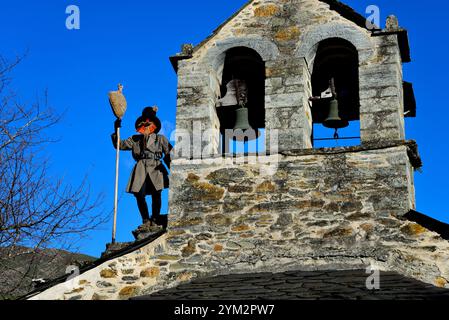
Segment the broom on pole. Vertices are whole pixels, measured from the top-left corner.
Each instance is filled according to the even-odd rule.
[[[119,180],[120,146],[121,142],[120,131],[120,126],[116,126],[116,135],[117,139],[116,143],[116,162],[115,179],[114,202],[114,215],[113,219],[112,240],[113,245],[116,241],[117,222],[118,208],[118,196]],[[117,121],[121,121],[126,111],[127,105],[126,99],[123,94],[123,87],[120,83],[118,86],[118,90],[109,92],[109,100],[113,113],[117,117]]]

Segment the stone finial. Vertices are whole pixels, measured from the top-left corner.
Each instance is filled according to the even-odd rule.
[[[181,51],[183,55],[192,55],[193,53],[193,44],[183,44],[181,47]]]
[[[400,29],[399,26],[398,18],[396,16],[392,15],[389,15],[386,21],[386,30],[389,31],[396,31]]]

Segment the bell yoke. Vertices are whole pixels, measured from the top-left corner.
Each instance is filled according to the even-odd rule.
[[[120,140],[120,150],[127,151],[131,151],[136,164],[130,176],[126,191],[134,195],[137,201],[138,208],[142,218],[143,224],[150,223],[166,227],[166,220],[160,215],[162,201],[161,200],[162,190],[167,189],[169,185],[168,172],[163,163],[170,169],[171,160],[170,153],[173,147],[165,136],[158,134],[162,128],[161,122],[156,115],[158,107],[148,107],[143,110],[142,116],[135,121],[135,129],[139,134],[133,136],[125,140]],[[117,148],[117,129],[121,127],[121,119],[115,121],[115,132],[112,136],[112,140],[115,148]],[[152,213],[151,218],[146,200],[147,195],[152,196]]]

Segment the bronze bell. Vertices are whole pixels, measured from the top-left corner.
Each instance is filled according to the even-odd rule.
[[[240,108],[236,110],[236,120],[234,128],[234,139],[237,141],[251,141],[257,139],[261,134],[260,130],[254,130],[249,123],[249,117],[248,108],[244,107],[240,107]]]
[[[345,128],[349,126],[349,122],[346,120],[344,120],[340,117],[339,112],[339,107],[337,99],[332,99],[330,102],[330,106],[329,115],[323,123],[324,126],[328,128],[338,129]]]
[[[252,128],[249,123],[248,109],[246,107],[242,107],[236,110],[236,122],[234,128],[234,130],[243,130],[243,131],[252,129]]]
[[[249,122],[249,111],[246,106],[248,102],[248,88],[246,83],[244,80],[234,79],[227,84],[227,92],[226,96],[218,101],[216,106],[217,108],[224,107],[230,107],[228,106],[236,107],[235,114],[235,122],[233,130],[235,131],[233,138],[238,141],[249,141],[257,139],[261,134],[259,130],[254,130],[251,126]]]

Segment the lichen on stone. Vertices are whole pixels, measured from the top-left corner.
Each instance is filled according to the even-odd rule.
[[[118,275],[116,270],[110,269],[105,269],[100,272],[100,276],[103,278],[116,278],[117,276]]]
[[[426,232],[428,230],[418,224],[414,223],[409,223],[399,229],[403,232],[401,233],[403,233],[409,236],[418,236]]]
[[[263,5],[258,7],[254,9],[254,15],[257,17],[269,17],[273,16],[278,13],[280,9],[277,5],[273,4],[266,4],[268,5]]]
[[[119,297],[124,298],[130,297],[132,296],[136,296],[139,290],[139,287],[135,286],[126,286],[121,289],[119,293]]]
[[[275,35],[275,39],[278,41],[289,41],[293,40],[298,39],[301,33],[299,27],[297,26],[291,26],[289,27],[281,28]]]
[[[151,267],[146,269],[145,269],[141,271],[140,276],[140,277],[145,278],[155,278],[159,276],[160,274],[160,268],[156,267]]]

